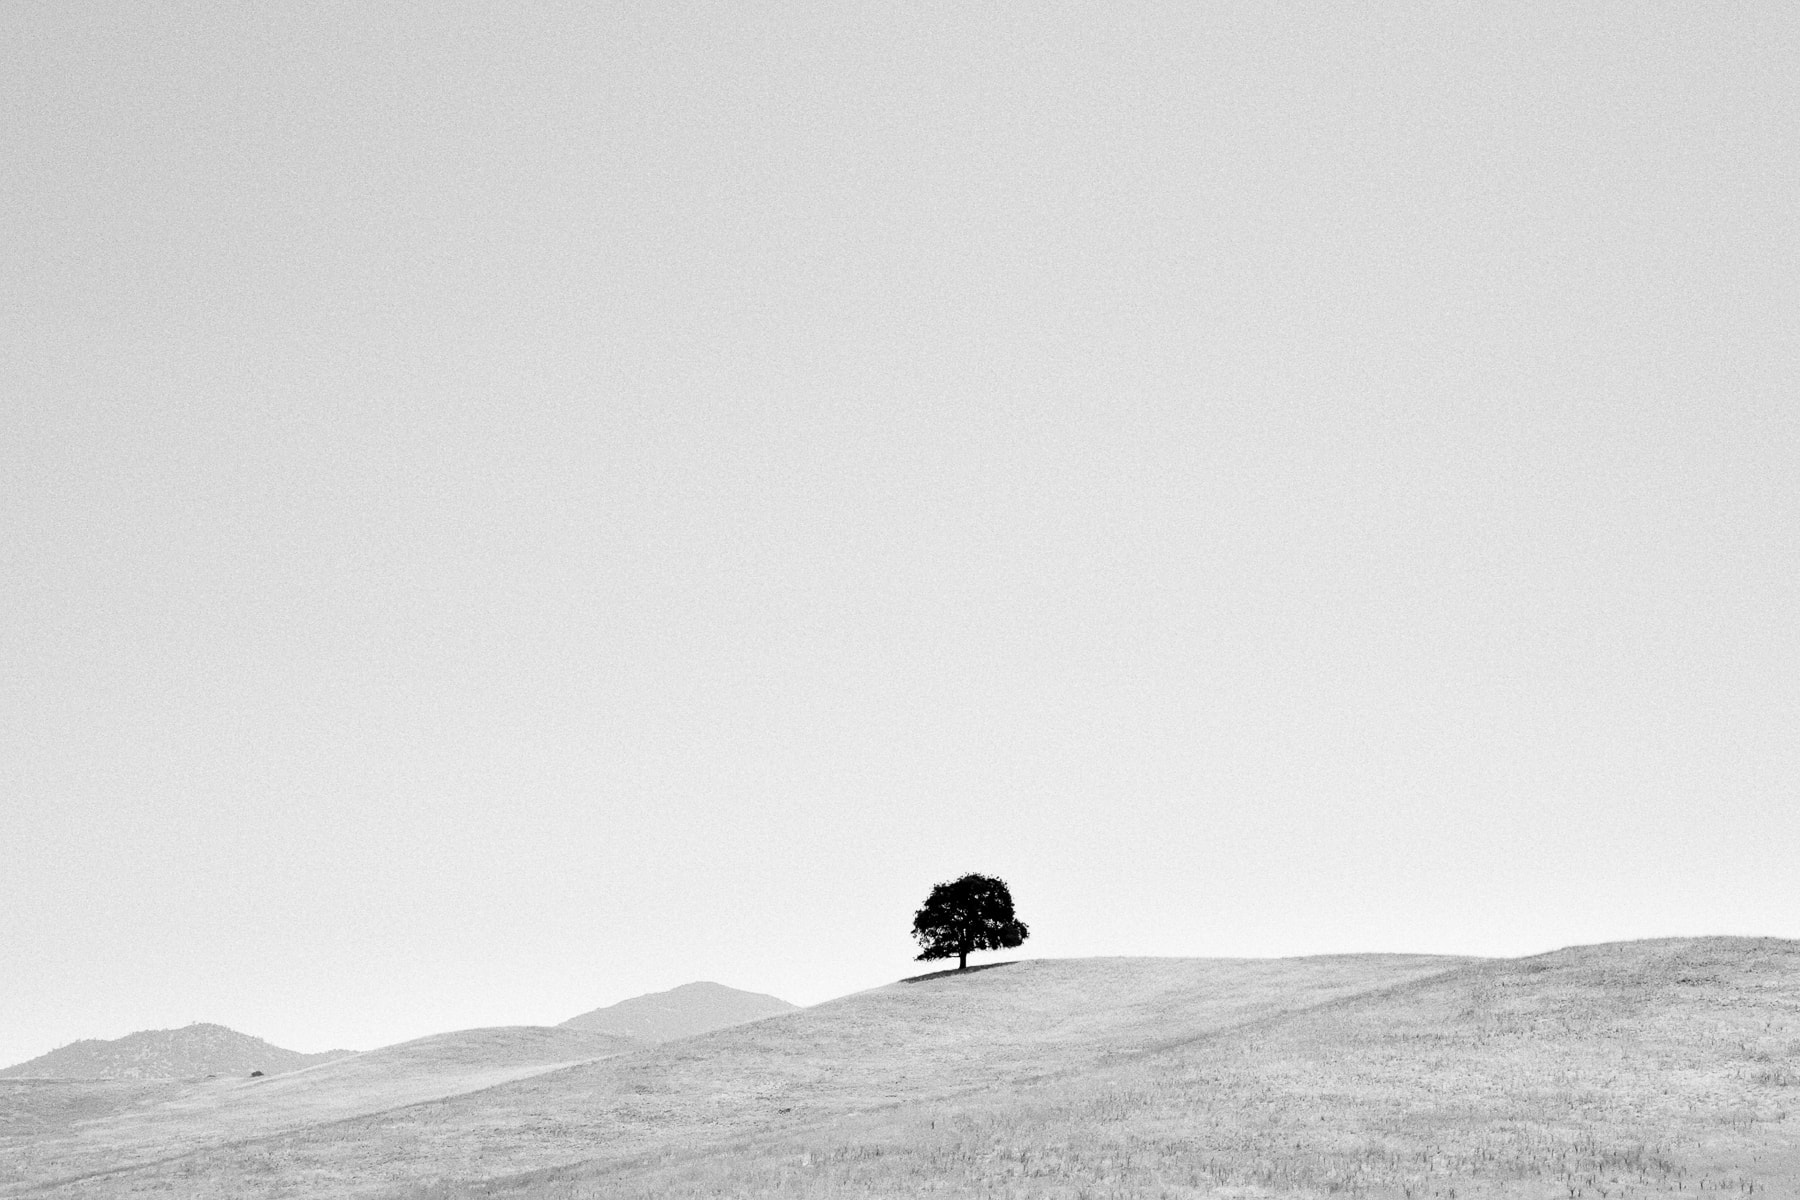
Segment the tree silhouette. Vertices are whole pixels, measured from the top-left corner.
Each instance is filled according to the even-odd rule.
[[[917,961],[959,957],[959,970],[966,969],[969,952],[1017,947],[1030,935],[1027,925],[1015,917],[1012,898],[1004,880],[970,873],[954,881],[937,884],[913,920],[913,935],[923,949]]]

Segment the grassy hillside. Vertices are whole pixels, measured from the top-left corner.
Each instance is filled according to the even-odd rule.
[[[373,1196],[470,1200],[474,1197],[912,1196],[922,1193],[1001,1197],[1200,1196],[1622,1198],[1717,1193],[1800,1197],[1800,943],[1701,938],[1587,947],[1511,961],[1372,956],[1261,961],[1109,959],[1025,962],[899,983],[795,1013],[437,1100],[172,1155],[169,1160],[58,1185],[40,1173],[12,1195]]]
[[[286,1074],[252,1079],[237,1076],[161,1086],[24,1081],[0,1087],[0,1195],[6,1185],[84,1175],[299,1128],[317,1126],[404,1105],[461,1094],[560,1067],[638,1048],[638,1042],[586,1031],[539,1027],[501,1027],[440,1034],[340,1059]]]
[[[974,1196],[1308,1196],[1604,1198],[1715,1194],[1800,1196],[1800,943],[1708,938],[1579,948],[1523,960],[1473,963],[1429,978],[1170,1044],[1007,1091],[968,1094],[695,1150],[674,1150],[518,1179],[480,1193],[548,1200],[579,1197],[910,1195],[933,1189]]]
[[[476,1179],[541,1167],[593,1162],[617,1172],[643,1156],[749,1138],[786,1137],[828,1123],[907,1105],[985,1095],[1003,1097],[1043,1079],[1072,1078],[1219,1031],[1439,973],[1463,961],[1421,956],[1348,956],[1293,960],[1132,960],[1032,961],[896,984],[793,1013],[449,1099],[188,1155],[151,1168],[89,1178],[51,1193],[103,1196],[175,1191],[188,1196],[271,1196],[289,1194],[299,1180],[311,1196],[379,1194],[432,1178]]]

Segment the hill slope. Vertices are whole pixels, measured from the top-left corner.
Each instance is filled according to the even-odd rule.
[[[196,1078],[215,1073],[248,1075],[254,1069],[270,1074],[300,1069],[354,1053],[340,1050],[308,1055],[276,1047],[263,1040],[216,1024],[196,1023],[179,1029],[140,1031],[115,1040],[84,1039],[0,1071],[0,1078],[29,1078],[147,1080]]]
[[[186,1155],[175,1161],[77,1181],[31,1194],[99,1196],[146,1194],[172,1188],[192,1197],[281,1195],[303,1181],[308,1196],[375,1195],[436,1178],[472,1179],[559,1165],[579,1171],[624,1172],[638,1159],[798,1131],[908,1104],[941,1104],[963,1095],[1010,1092],[1045,1077],[1080,1076],[1123,1058],[1457,968],[1465,959],[1373,955],[1291,960],[1042,959],[893,985],[779,1016],[427,1104]]]
[[[1635,1198],[1721,1192],[1800,1197],[1800,943],[1757,939],[1691,939],[1575,948],[1523,960],[1483,962],[1157,1048],[1082,1072],[1062,1072],[1009,1089],[978,1092],[703,1147],[519,1178],[478,1194],[543,1198],[601,1194],[624,1198],[732,1195],[861,1195],[1200,1196],[1587,1197]]]
[[[661,1042],[691,1036],[794,1011],[798,1007],[771,995],[742,991],[711,982],[695,982],[666,991],[639,996],[571,1018],[559,1026],[640,1039],[647,1042]]]
[[[354,1196],[574,1200],[578,1197],[827,1196],[1140,1196],[1634,1198],[1718,1191],[1800,1196],[1800,942],[1761,939],[1690,939],[1575,948],[1517,961],[1373,956],[1258,961],[1105,959],[1025,962],[904,982],[788,1014],[450,1097],[61,1180],[41,1170],[16,1170],[7,1195],[102,1197],[175,1193],[192,1197]],[[118,1128],[102,1116],[83,1129]]]
[[[68,1176],[186,1153],[202,1148],[466,1093],[561,1067],[639,1048],[635,1041],[585,1031],[530,1026],[474,1029],[430,1036],[280,1075],[251,1079],[239,1075],[160,1086],[41,1080],[0,1083],[0,1183]]]

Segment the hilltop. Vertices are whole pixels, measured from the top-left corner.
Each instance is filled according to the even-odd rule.
[[[301,1069],[352,1054],[348,1049],[306,1054],[288,1050],[217,1024],[196,1023],[177,1029],[140,1031],[115,1040],[82,1039],[23,1063],[0,1070],[0,1078],[34,1078],[116,1080],[164,1080],[202,1077],[209,1074],[247,1074],[255,1069],[270,1074]]]
[[[655,1043],[687,1037],[794,1011],[799,1007],[771,995],[743,991],[711,982],[694,982],[661,992],[643,995],[588,1012],[560,1023],[560,1027],[610,1034]]]

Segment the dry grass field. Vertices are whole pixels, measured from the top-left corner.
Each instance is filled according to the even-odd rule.
[[[197,1081],[128,1083],[73,1080],[0,1080],[0,1194],[27,1181],[78,1177],[134,1164],[164,1160],[199,1148],[238,1143],[284,1130],[308,1128],[431,1099],[439,1099],[639,1047],[636,1041],[586,1031],[537,1027],[500,1027],[435,1035],[283,1074],[256,1078],[224,1076]]]
[[[474,1092],[245,1140],[187,1148],[158,1162],[64,1182],[34,1170],[4,1194],[86,1196],[525,1198],[759,1196],[1292,1196],[1605,1198],[1724,1193],[1800,1197],[1800,944],[1773,940],[1701,939],[1583,947],[1516,961],[1370,956],[1259,961],[1110,959],[1024,962],[888,986],[786,1016],[514,1080]],[[90,1139],[105,1139],[118,1116],[87,1120]]]
[[[796,1132],[507,1181],[502,1187],[435,1190],[444,1196],[590,1197],[955,1195],[1005,1197],[1211,1196],[1578,1197],[1604,1200],[1694,1193],[1800,1197],[1800,946],[1793,942],[1708,939],[1580,948],[1523,960],[1474,963],[1405,985],[1326,1003],[1003,1092],[974,1093]]]

